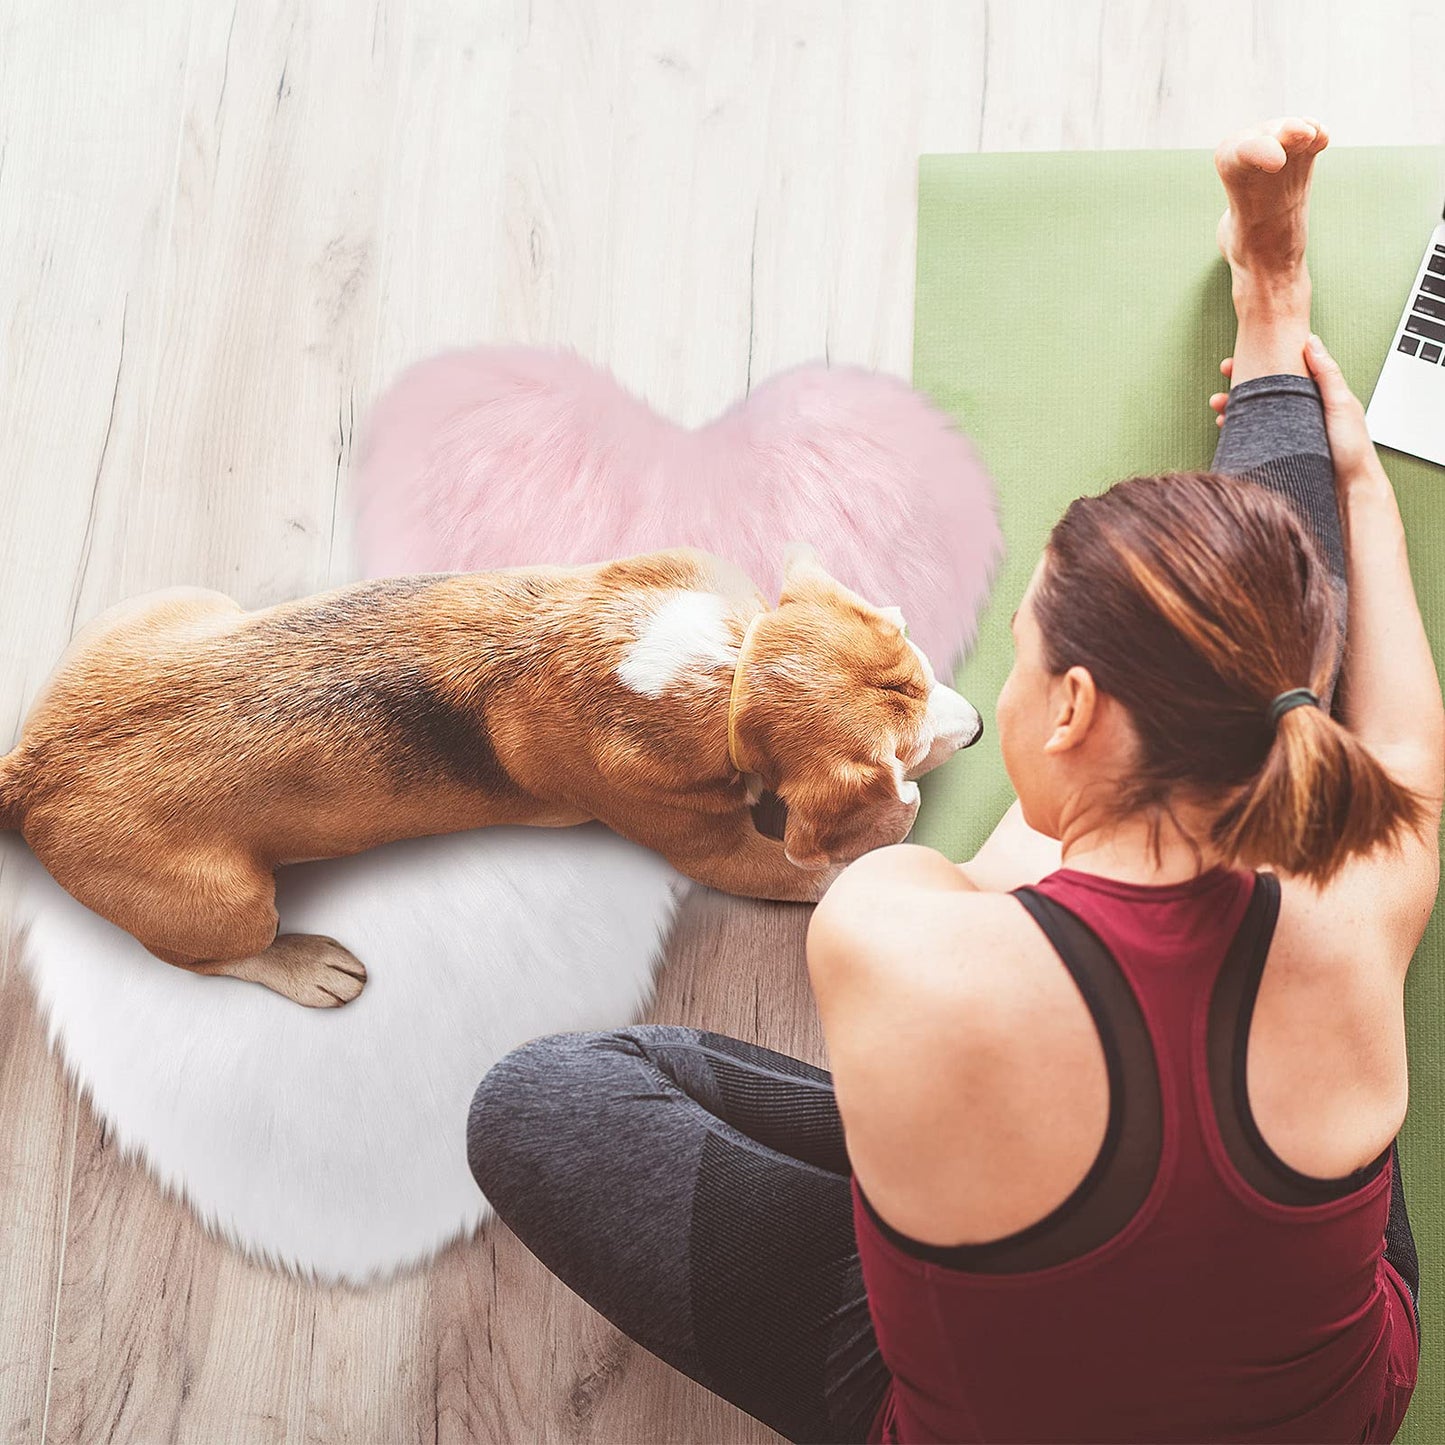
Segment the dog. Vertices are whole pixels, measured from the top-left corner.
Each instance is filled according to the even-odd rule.
[[[562,828],[592,819],[661,854],[685,876],[735,895],[815,902],[847,861],[908,835],[920,801],[916,778],[979,738],[982,720],[964,697],[938,681],[894,609],[873,607],[827,574],[810,547],[792,547],[776,609],[738,568],[706,553],[682,548],[586,566],[430,574],[365,582],[249,613],[219,592],[181,588],[145,595],[105,612],[76,637],[29,713],[16,748],[0,760],[0,828],[16,829],[60,885],[166,962],[203,974],[252,979],[307,1007],[339,1007],[365,984],[365,966],[333,938],[278,932],[273,870],[285,863],[349,855],[395,840],[509,823]]]

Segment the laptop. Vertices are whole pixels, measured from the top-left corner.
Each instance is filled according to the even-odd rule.
[[[1372,439],[1378,444],[1445,466],[1445,218],[1433,233],[1367,410],[1367,422]]]

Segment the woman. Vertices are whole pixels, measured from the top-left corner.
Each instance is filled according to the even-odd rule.
[[[794,1440],[1390,1440],[1405,1412],[1418,1360],[1417,1274],[1393,1143],[1406,1107],[1402,981],[1437,893],[1445,709],[1412,588],[1396,501],[1338,368],[1310,333],[1305,234],[1310,171],[1327,138],[1316,124],[1291,119],[1227,141],[1215,157],[1230,201],[1219,239],[1233,270],[1238,332],[1214,473],[1133,480],[1072,504],[1055,529],[1013,620],[1016,660],[996,706],[1001,748],[1019,799],[975,858],[960,867],[923,848],[880,849],[846,870],[813,915],[807,953],[834,1074],[717,1034],[660,1026],[538,1040],[502,1060],[477,1091],[469,1137],[474,1174],[502,1218],[572,1288],[653,1352]],[[1348,595],[1350,662],[1331,714]]]

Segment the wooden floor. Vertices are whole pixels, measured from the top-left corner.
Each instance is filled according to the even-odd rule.
[[[1445,13],[1421,3],[1060,0],[808,0],[395,0],[234,5],[217,0],[0,0],[0,745],[77,625],[123,595],[180,581],[217,587],[254,606],[315,590],[348,573],[346,488],[356,427],[371,397],[409,361],[447,344],[500,340],[571,345],[681,421],[702,422],[770,372],[821,356],[909,373],[916,157],[920,151],[1210,145],[1233,124],[1290,108],[1324,115],[1343,145],[1445,140]],[[319,1289],[238,1261],[115,1152],[50,1058],[13,950],[0,955],[0,1441],[753,1441],[769,1433],[664,1369],[568,1297],[499,1226],[424,1272],[369,1293]],[[687,907],[655,1011],[817,1057],[820,1045],[801,967],[802,911],[699,896]]]

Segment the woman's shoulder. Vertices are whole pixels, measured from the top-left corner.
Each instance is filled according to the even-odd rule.
[[[969,1068],[978,1059],[999,1060],[999,1052],[1026,1036],[1038,1041],[1056,1023],[1064,1030],[1087,1028],[1088,1018],[1066,971],[1057,967],[1057,956],[1026,910],[1010,894],[979,890],[956,865],[932,850],[904,845],[873,852],[843,872],[815,911],[806,943],[810,976],[826,1029],[843,1034],[866,1051],[877,1038],[899,1030],[911,1038],[919,1061],[933,1049],[950,1068]]]
[[[1031,928],[1027,913],[1006,893],[981,890],[964,869],[933,849],[905,844],[873,851],[845,869],[815,909],[808,936],[808,953],[816,984],[819,970],[878,971],[896,986],[941,972],[955,986],[981,970],[989,974],[1013,941],[1027,945]]]

